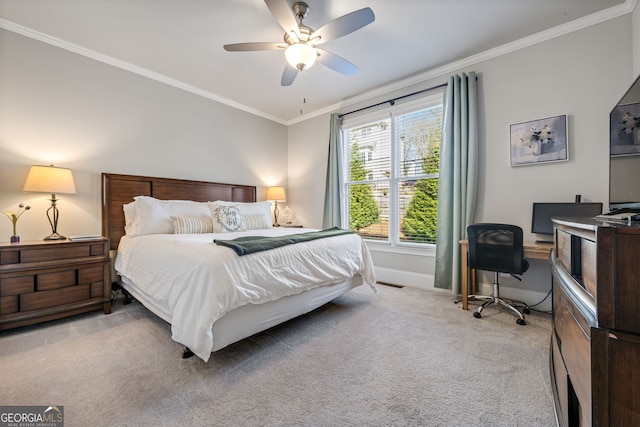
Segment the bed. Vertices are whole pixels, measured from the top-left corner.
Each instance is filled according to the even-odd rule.
[[[110,239],[110,247],[115,253],[114,267],[121,287],[156,315],[171,324],[172,338],[205,361],[216,351],[245,338],[315,309],[365,282],[374,289],[375,278],[370,254],[361,238],[353,233],[344,233],[330,237],[316,238],[317,230],[270,226],[270,203],[256,201],[255,186],[214,183],[210,182],[102,173],[102,233]],[[308,236],[314,239],[241,256],[222,243],[260,237],[260,242],[290,240]]]

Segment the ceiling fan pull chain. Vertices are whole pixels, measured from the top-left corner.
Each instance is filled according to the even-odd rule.
[[[302,71],[300,73],[302,76],[301,90],[302,104],[300,108],[300,115],[303,115],[303,108],[306,103],[306,98],[304,94],[305,85],[306,79],[306,73]]]

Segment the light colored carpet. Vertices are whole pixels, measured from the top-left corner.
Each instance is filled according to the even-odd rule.
[[[476,319],[453,303],[450,295],[408,288],[401,289],[380,285],[377,295],[364,285],[311,313],[214,353],[207,364],[198,358],[180,359],[181,346],[170,339],[170,327],[136,303],[123,307],[118,301],[111,315],[96,313],[0,333],[0,405],[64,405],[65,426],[529,426],[555,426],[548,363],[550,317],[539,313],[528,316],[529,326],[518,326],[513,315],[490,308],[482,319]]]

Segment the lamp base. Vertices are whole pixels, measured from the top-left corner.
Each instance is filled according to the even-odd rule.
[[[65,240],[68,238],[64,236],[59,234],[56,231],[48,236],[46,236],[43,240],[47,241],[54,240]]]
[[[275,200],[274,215],[274,220],[273,227],[279,227],[280,225],[278,222],[278,216],[279,212],[277,200]]]

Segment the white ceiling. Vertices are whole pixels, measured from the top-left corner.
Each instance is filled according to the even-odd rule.
[[[284,53],[280,51],[256,52],[225,52],[222,44],[258,41],[281,42],[283,31],[262,0],[0,0],[0,27],[8,29],[168,83],[288,125],[323,110],[334,109],[346,99],[382,88],[401,87],[451,63],[460,63],[466,58],[499,53],[507,48],[534,42],[631,12],[637,0],[307,0],[311,10],[303,23],[315,29],[342,15],[369,6],[377,16],[375,22],[358,31],[322,45],[326,49],[347,59],[360,68],[353,77],[344,76],[318,64],[302,73],[290,87],[280,87],[280,78],[285,64]],[[284,0],[290,5],[296,0]]]

